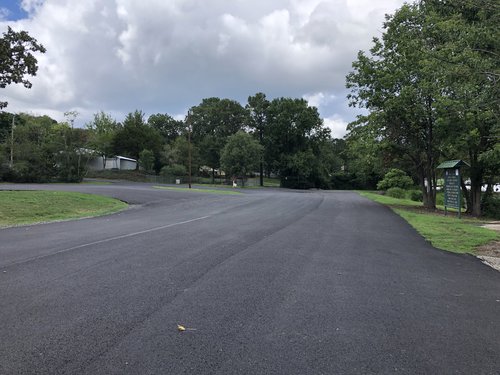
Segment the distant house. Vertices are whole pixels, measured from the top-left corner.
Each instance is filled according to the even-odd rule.
[[[91,170],[133,170],[137,169],[137,161],[138,160],[122,156],[118,156],[107,158],[101,156],[97,156],[91,158],[88,163],[88,168]]]

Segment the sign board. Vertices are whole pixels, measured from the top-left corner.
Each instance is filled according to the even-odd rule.
[[[446,207],[449,207],[459,209],[461,208],[461,195],[460,176],[459,169],[445,169],[444,180],[445,184],[444,189],[444,203]]]
[[[445,161],[436,168],[444,170],[444,180],[445,184],[444,188],[445,202],[444,200],[445,212],[445,216],[447,213],[447,208],[449,207],[454,208],[458,210],[458,216],[460,219],[461,213],[461,182],[460,167],[470,167],[467,163],[462,160],[448,160],[450,161]]]

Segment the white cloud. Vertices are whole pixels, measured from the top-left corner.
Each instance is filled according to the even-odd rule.
[[[403,0],[273,0],[245,1],[223,0],[147,0],[89,0],[77,2],[69,0],[23,0],[22,5],[31,18],[12,22],[0,21],[0,30],[9,24],[15,29],[26,29],[47,48],[47,53],[39,57],[39,71],[31,90],[10,86],[0,93],[9,103],[8,111],[60,112],[78,108],[85,114],[102,110],[122,115],[139,108],[147,113],[166,112],[177,115],[209,96],[227,97],[245,102],[248,96],[263,91],[270,98],[281,96],[304,97],[326,117],[337,124],[353,119],[345,108],[345,100],[334,100],[345,95],[344,81],[358,50],[370,48],[372,37],[379,33],[384,15],[402,5]],[[332,113],[337,113],[337,119],[331,120]]]
[[[324,118],[324,123],[331,131],[331,133],[332,137],[337,138],[343,138],[346,134],[346,130],[348,123],[339,116],[339,115],[336,114],[330,117]]]
[[[8,8],[0,7],[0,21],[6,20],[10,14],[11,13]]]
[[[308,94],[304,94],[302,97],[306,100],[307,100],[310,106],[313,106],[319,108],[323,107],[330,104],[331,103],[336,99],[336,96],[332,94],[326,94],[322,92],[317,92],[319,93]]]
[[[40,9],[44,2],[44,0],[22,0],[21,3],[21,8],[29,14],[30,14],[34,13]]]

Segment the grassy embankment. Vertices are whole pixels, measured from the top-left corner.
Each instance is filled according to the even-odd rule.
[[[445,217],[443,212],[428,212],[423,209],[421,203],[404,199],[398,199],[367,192],[358,192],[363,196],[388,206],[401,216],[435,247],[441,249],[457,253],[465,253],[474,254],[477,247],[484,245],[493,241],[500,241],[500,233],[495,231],[480,227],[483,221],[467,217],[460,219],[456,218],[456,213],[450,213]]]
[[[180,179],[183,185],[187,184],[187,177],[167,177],[148,175],[141,171],[104,170],[106,171],[89,171],[86,177],[91,178],[114,180],[123,180],[137,182],[163,183],[170,184],[175,184],[175,179]],[[192,181],[193,184],[211,187],[223,187],[232,188],[232,184],[223,184],[224,181],[217,177],[214,184],[211,177],[203,177],[193,176]],[[264,187],[280,187],[280,182],[278,178],[270,178],[264,177]],[[259,177],[249,178],[249,179],[243,188],[259,188],[258,183]],[[240,189],[242,186],[238,185]]]
[[[70,192],[48,191],[0,191],[0,227],[46,222],[97,216],[113,213],[126,208],[127,204],[118,200],[107,197],[89,194]]]

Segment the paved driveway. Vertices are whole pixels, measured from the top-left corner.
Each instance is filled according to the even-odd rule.
[[[366,374],[499,374],[500,366],[500,274],[470,256],[450,254],[434,249],[399,217],[386,208],[348,192],[302,192],[271,190],[248,190],[237,196],[158,190],[144,184],[117,184],[109,185],[45,185],[40,188],[86,191],[114,196],[134,204],[130,210],[105,217],[0,230],[0,374]],[[177,323],[192,329],[179,333]]]

